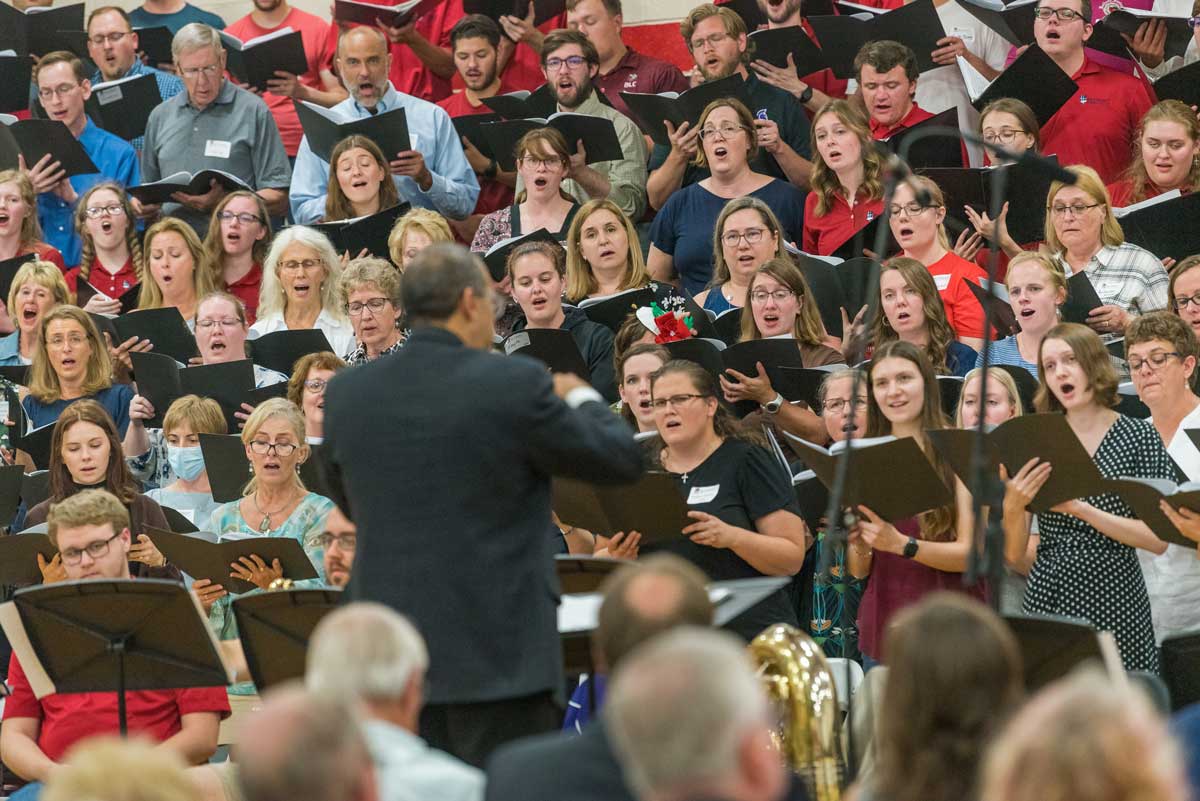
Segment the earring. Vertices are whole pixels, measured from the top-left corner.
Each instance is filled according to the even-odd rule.
[[[249,464],[248,465],[248,473],[250,476],[254,476],[254,471],[253,464],[251,463]]]

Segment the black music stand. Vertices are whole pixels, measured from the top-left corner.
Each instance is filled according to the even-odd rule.
[[[260,691],[284,682],[303,677],[305,672],[308,641],[317,624],[340,603],[343,591],[334,589],[297,589],[249,595],[237,598],[232,605],[248,668],[255,685]]]
[[[622,565],[628,563],[624,560],[600,557],[555,555],[555,566],[563,594],[580,594],[597,593],[608,576]]]
[[[1103,657],[1096,629],[1085,620],[1058,616],[1004,615],[1003,619],[1016,637],[1021,650],[1026,691],[1032,693],[1050,683],[1067,675],[1080,664],[1092,660],[1103,663]]]
[[[50,693],[117,692],[120,735],[127,735],[126,695],[128,691],[227,686],[233,678],[223,660],[197,599],[183,585],[173,581],[150,579],[73,581],[18,590],[10,603],[0,607],[0,622],[38,698]]]

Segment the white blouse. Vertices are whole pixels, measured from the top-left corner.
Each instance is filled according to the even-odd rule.
[[[333,316],[328,310],[322,309],[313,328],[323,331],[335,354],[344,359],[354,350],[356,344],[352,324],[347,320],[341,320]],[[250,340],[274,332],[288,329],[282,311],[265,317],[259,317],[250,329]]]

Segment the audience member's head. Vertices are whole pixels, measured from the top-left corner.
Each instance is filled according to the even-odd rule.
[[[236,753],[239,765],[238,778],[245,801],[295,801],[302,798],[326,801],[376,801],[379,797],[373,762],[361,729],[356,706],[337,696],[310,692],[296,685],[287,685],[264,694],[262,708],[249,717],[240,732]]]
[[[130,579],[127,557],[131,546],[130,519],[128,510],[117,497],[102,489],[87,489],[51,505],[47,518],[47,535],[59,552],[68,580],[101,579]]]
[[[195,789],[187,777],[185,764],[178,752],[144,740],[102,737],[87,739],[71,749],[62,767],[51,775],[39,797],[44,801],[198,801]]]
[[[423,250],[406,270],[402,288],[402,305],[414,328],[421,325],[445,328],[456,334],[469,348],[486,349],[491,348],[494,332],[494,309],[490,275],[480,258],[460,246],[452,244],[437,244]]]
[[[455,239],[446,219],[435,211],[422,208],[413,208],[398,219],[389,235],[388,241],[389,253],[392,262],[403,272],[421,250],[434,243],[451,243]]]
[[[771,740],[768,701],[744,646],[728,633],[688,627],[661,634],[625,657],[609,684],[603,716],[628,782],[642,801],[681,801],[698,798],[726,798],[741,801],[772,801],[782,796],[787,782],[784,765]]]
[[[1185,801],[1190,795],[1178,748],[1147,698],[1132,686],[1115,683],[1096,671],[1084,671],[1060,680],[1034,696],[1014,718],[994,744],[986,761],[979,797],[984,801]]]

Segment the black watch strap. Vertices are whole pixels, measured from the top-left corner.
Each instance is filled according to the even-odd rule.
[[[814,90],[812,86],[807,86],[805,90],[801,94],[798,99],[801,104],[806,104],[811,101],[814,93]]]
[[[909,537],[902,553],[903,557],[907,559],[912,559],[916,556],[919,549],[919,541],[915,538]]]

